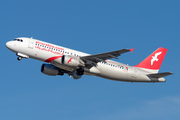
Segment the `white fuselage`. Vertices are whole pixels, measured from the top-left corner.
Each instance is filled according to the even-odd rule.
[[[63,55],[69,55],[79,57],[85,56],[89,56],[91,54],[88,54],[74,50],[60,46],[45,42],[36,39],[28,38],[19,38],[23,40],[24,41],[11,41],[6,43],[6,46],[12,51],[23,57],[27,58],[31,58],[42,61],[47,62],[61,69],[69,71],[74,71],[74,68],[67,66],[64,65],[60,62]],[[109,60],[106,60],[106,62],[98,62],[97,65],[89,69],[84,69],[86,75],[92,75],[97,76],[108,79],[113,80],[131,82],[165,82],[165,78],[151,78],[146,75],[150,73],[146,71],[136,67],[130,66],[124,64]]]

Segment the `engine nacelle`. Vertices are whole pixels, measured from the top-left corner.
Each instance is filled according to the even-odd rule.
[[[50,64],[43,64],[41,67],[41,72],[47,75],[53,76],[60,75],[64,75],[64,73],[62,72],[56,67]]]
[[[80,75],[79,76],[78,71],[73,71],[72,75],[74,79],[78,79],[82,77],[82,75]]]
[[[81,78],[84,73],[84,69],[80,68],[72,72],[72,75],[74,79],[78,79]]]
[[[73,56],[69,55],[63,55],[62,60],[62,64],[72,67],[77,68],[81,66],[84,66],[84,62],[78,57]]]

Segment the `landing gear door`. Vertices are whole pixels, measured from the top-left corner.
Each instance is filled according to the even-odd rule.
[[[34,41],[31,37],[29,40],[29,44],[28,47],[32,49],[33,49],[34,45]]]

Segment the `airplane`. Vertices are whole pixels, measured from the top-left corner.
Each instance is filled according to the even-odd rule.
[[[92,55],[74,50],[64,47],[49,43],[32,38],[20,37],[6,43],[6,47],[13,52],[15,52],[18,57],[17,59],[20,60],[24,58],[30,58],[42,61],[47,63],[42,64],[41,68],[41,72],[47,75],[51,76],[62,75],[66,74],[73,77],[74,79],[78,79],[85,75],[96,76],[111,80],[129,82],[146,82],[151,83],[160,82],[164,82],[166,81],[164,77],[174,73],[168,72],[158,73],[158,72],[168,49],[160,47],[145,59],[137,65],[131,66],[121,63],[110,60],[109,59],[113,58],[117,59],[122,54],[131,51],[132,53],[134,49],[124,49],[98,54]]]

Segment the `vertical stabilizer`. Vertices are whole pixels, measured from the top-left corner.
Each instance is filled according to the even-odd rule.
[[[149,56],[140,63],[137,65],[133,67],[136,67],[141,68],[148,71],[153,73],[157,73],[159,70],[165,56],[167,51],[167,49],[165,48],[159,47],[161,48],[159,48]]]

